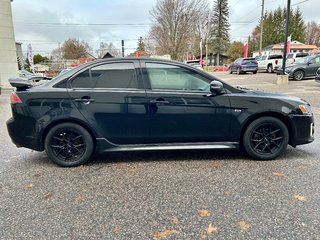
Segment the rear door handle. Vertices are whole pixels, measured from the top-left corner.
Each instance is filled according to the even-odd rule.
[[[88,103],[94,102],[94,99],[89,98],[91,97],[84,96],[84,97],[76,99],[75,98],[75,102],[80,102],[86,104],[90,104]]]
[[[169,104],[170,102],[163,99],[163,100],[158,99],[156,100],[151,100],[150,103],[157,104]]]

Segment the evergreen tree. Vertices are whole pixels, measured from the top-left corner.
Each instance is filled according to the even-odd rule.
[[[217,54],[217,65],[219,65],[220,58],[219,55],[227,51],[230,42],[229,35],[229,30],[230,26],[229,21],[229,15],[228,0],[215,0],[214,5],[211,21],[211,28],[209,39],[210,37],[210,42],[212,47],[212,51]]]
[[[286,21],[286,12],[287,12],[286,8],[281,8],[279,7],[273,11],[265,12],[263,19],[264,30],[263,31],[263,38],[262,47],[266,47],[266,46],[278,43],[283,43],[284,41]],[[304,20],[301,12],[298,7],[295,11],[291,10],[290,9],[289,31],[289,35],[291,35],[291,39],[303,42],[305,41],[305,37],[304,33],[306,28]],[[260,46],[256,43],[260,41],[260,23],[257,25],[252,33],[252,39],[254,46],[253,50],[257,50]]]

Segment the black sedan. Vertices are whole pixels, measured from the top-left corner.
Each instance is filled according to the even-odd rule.
[[[235,62],[230,65],[229,68],[229,72],[231,75],[234,71],[235,72],[238,74],[244,73],[251,72],[254,74],[256,74],[258,70],[258,63],[255,58],[240,58],[236,60],[235,61]]]
[[[35,87],[18,79],[9,80],[16,89],[11,96],[12,118],[6,122],[10,136],[17,147],[24,147],[40,151],[46,150],[47,154],[52,161],[62,166],[75,166],[86,163],[94,152],[101,153],[113,151],[127,151],[150,150],[243,148],[252,158],[262,160],[274,159],[284,152],[288,144],[295,146],[312,142],[314,138],[314,120],[310,105],[302,99],[278,94],[273,94],[233,87],[205,72],[179,62],[151,59],[103,59],[84,64],[40,86]]]
[[[316,82],[320,83],[320,67],[319,67],[316,73],[316,77],[315,78]]]
[[[317,69],[320,67],[320,55],[315,55],[313,56],[309,56],[302,58],[298,59],[295,64],[289,65],[285,68],[285,73],[289,75],[289,78],[299,81],[305,78],[306,77],[315,77]]]

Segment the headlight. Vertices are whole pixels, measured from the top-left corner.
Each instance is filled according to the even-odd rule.
[[[298,106],[303,115],[312,115],[312,111],[311,106],[307,105],[303,105],[301,104]]]

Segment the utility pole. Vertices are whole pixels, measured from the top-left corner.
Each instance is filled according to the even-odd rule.
[[[264,0],[262,0],[262,9],[261,13],[260,28],[260,41],[259,50],[259,54],[261,57],[262,47],[263,31],[263,24],[264,8]]]
[[[124,40],[120,41],[122,42],[122,57],[124,57]]]
[[[286,21],[285,35],[284,44],[283,55],[282,70],[282,74],[285,75],[286,58],[287,45],[288,37],[289,26],[290,12],[291,4],[291,0],[287,0],[287,4]]]

